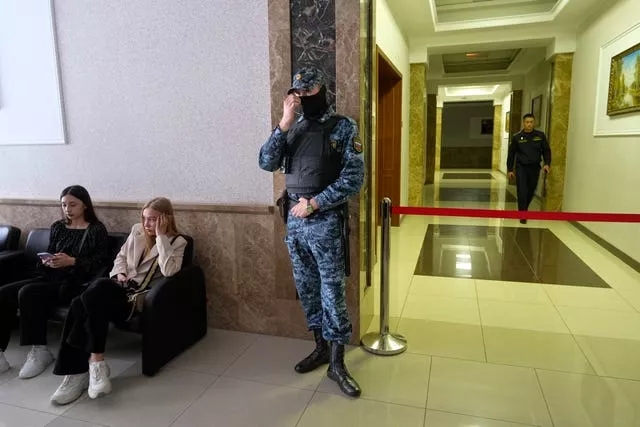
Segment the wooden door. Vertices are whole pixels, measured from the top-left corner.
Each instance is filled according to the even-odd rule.
[[[376,175],[377,181],[377,202],[378,206],[384,197],[389,197],[396,206],[400,204],[401,169],[401,149],[402,109],[402,76],[379,48],[378,51],[378,79],[377,114],[377,171]],[[399,215],[392,215],[392,226],[399,226]]]

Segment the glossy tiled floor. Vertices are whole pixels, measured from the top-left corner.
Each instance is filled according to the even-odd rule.
[[[348,365],[365,390],[360,400],[346,399],[321,371],[303,375],[295,374],[292,366],[313,347],[308,341],[216,330],[210,330],[206,338],[151,379],[140,375],[139,337],[116,331],[111,334],[108,355],[114,377],[112,395],[95,401],[85,397],[69,407],[52,407],[47,400],[60,381],[50,371],[32,380],[19,380],[15,369],[0,377],[0,426],[61,427],[117,426],[242,427],[246,426],[409,427],[625,427],[640,426],[640,276],[567,224],[531,221],[525,228],[515,221],[421,217],[406,217],[400,227],[392,229],[391,296],[391,327],[408,337],[409,347],[405,354],[387,358],[373,356],[356,347],[348,349]],[[511,230],[548,230],[610,287],[566,286],[544,282],[488,280],[472,277],[445,277],[414,274],[428,227],[457,225]],[[488,202],[434,202],[438,205],[515,208],[504,199],[505,180],[498,174],[493,181],[466,180],[444,181],[436,185],[465,188],[490,185],[498,199]],[[14,366],[23,361],[26,350],[13,345],[7,353]],[[52,343],[60,331],[52,330]],[[433,197],[434,187],[425,191]]]
[[[478,173],[470,173],[466,172],[456,173],[446,172],[442,174],[442,178],[446,180],[447,179],[461,179],[470,180],[470,179],[477,180],[475,179],[490,180],[494,178],[491,173],[482,172]]]

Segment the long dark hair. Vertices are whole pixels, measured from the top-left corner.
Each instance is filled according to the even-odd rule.
[[[77,185],[73,185],[64,189],[61,193],[59,199],[61,200],[64,196],[69,195],[73,196],[82,201],[86,208],[84,214],[84,218],[87,222],[92,223],[98,222],[98,218],[95,212],[91,198],[87,190],[83,186]],[[68,222],[67,217],[64,221]]]

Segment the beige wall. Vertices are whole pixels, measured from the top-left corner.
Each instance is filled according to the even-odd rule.
[[[579,34],[574,58],[566,176],[564,202],[564,211],[618,212],[640,213],[640,198],[637,193],[640,180],[640,135],[624,137],[593,137],[593,130],[600,47],[626,30],[638,23],[638,0],[620,0],[608,11],[600,16]],[[588,228],[636,260],[640,261],[640,226],[636,224],[629,225],[585,223]],[[635,113],[638,120],[640,115]]]
[[[68,144],[51,146],[0,146],[0,198],[23,198],[56,199],[61,189],[71,184],[84,184],[96,200],[141,202],[159,194],[180,202],[195,203],[270,205],[271,201],[272,176],[257,168],[257,152],[270,132],[269,61],[267,0],[217,0],[213,2],[197,2],[197,7],[187,7],[187,3],[170,0],[141,0],[122,2],[65,0],[54,1]],[[250,81],[250,90],[242,83]]]
[[[505,130],[506,126],[506,118],[507,114],[510,114],[511,102],[511,94],[508,94],[502,101],[502,115],[501,119],[502,123],[502,136],[500,152],[500,161],[497,169],[506,174],[507,172],[507,163],[509,139],[509,134],[508,130]],[[510,116],[510,120],[512,119]]]
[[[410,100],[410,74],[409,51],[408,44],[390,11],[386,0],[377,0],[376,5],[376,43],[392,62],[402,75],[403,84],[402,93],[402,124],[401,171],[401,202],[404,206],[408,203],[409,189],[409,144]]]
[[[522,110],[523,114],[532,112],[531,110],[532,100],[541,94],[543,98],[541,113],[541,117],[536,118],[537,123],[536,127],[541,130],[547,132],[547,119],[549,100],[549,93],[552,64],[544,59],[536,65],[525,75],[523,91],[523,103]],[[521,121],[521,117],[517,119]]]

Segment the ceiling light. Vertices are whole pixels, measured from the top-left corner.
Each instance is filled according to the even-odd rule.
[[[471,57],[476,57],[481,56],[477,53],[466,53],[465,56],[468,57],[473,58]]]
[[[499,85],[495,85],[491,86],[476,86],[454,87],[445,87],[445,92],[446,96],[460,97],[465,96],[489,96],[494,94],[499,87]]]

